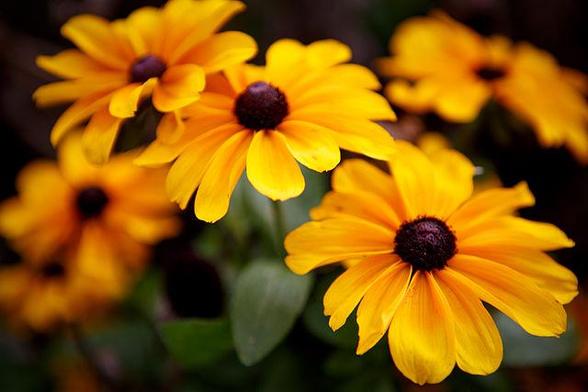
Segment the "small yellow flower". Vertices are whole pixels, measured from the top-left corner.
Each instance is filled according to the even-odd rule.
[[[66,50],[54,56],[41,56],[36,60],[39,66],[50,73],[67,80],[42,86],[33,94],[37,104],[44,106],[74,101],[58,120],[52,131],[51,140],[54,145],[58,144],[69,130],[90,118],[84,133],[84,149],[89,159],[96,163],[104,163],[108,158],[123,120],[133,117],[141,100],[151,95],[156,109],[164,113],[171,113],[197,100],[205,85],[205,74],[221,70],[228,66],[245,61],[256,53],[256,45],[252,38],[240,32],[215,33],[230,17],[244,8],[244,4],[238,1],[220,0],[171,0],[160,10],[150,7],[144,7],[132,13],[127,19],[110,22],[94,15],[75,16],[62,27],[62,34],[79,48]],[[173,139],[176,135],[161,135]]]
[[[199,101],[182,111],[186,118],[184,134],[176,143],[167,143],[156,139],[135,162],[141,165],[161,165],[175,160],[167,179],[167,190],[171,199],[185,209],[196,188],[195,213],[198,218],[212,223],[226,215],[231,194],[244,169],[251,184],[261,193],[274,200],[285,200],[297,196],[303,192],[305,184],[298,162],[311,169],[320,172],[333,169],[340,161],[340,148],[361,153],[379,159],[387,159],[393,151],[393,140],[385,130],[371,120],[383,119],[394,120],[395,116],[384,98],[372,91],[380,87],[376,77],[366,68],[353,64],[345,64],[351,57],[350,48],[338,42],[330,40],[319,41],[307,46],[293,40],[280,40],[270,47],[266,56],[267,66],[238,65],[209,78],[206,90]]]
[[[69,259],[63,256],[60,260],[48,259],[42,264],[35,265],[26,263],[22,263],[18,265],[0,268],[0,309],[7,315],[10,325],[19,330],[30,329],[36,331],[47,332],[66,323],[79,322],[97,314],[106,309],[108,305],[122,296],[128,284],[127,276],[119,269],[110,270],[108,264],[102,269],[96,268],[91,271],[82,269],[75,262],[75,258]]]
[[[416,112],[434,111],[447,120],[459,122],[469,122],[474,120],[486,102],[491,98],[513,111],[533,126],[539,141],[545,147],[567,147],[582,163],[588,163],[588,106],[582,94],[586,91],[585,76],[578,72],[561,68],[551,55],[526,43],[513,44],[506,38],[497,36],[485,38],[441,13],[437,12],[428,17],[417,17],[404,22],[397,30],[390,42],[392,57],[380,60],[379,68],[384,75],[396,78],[386,88],[386,94],[392,102],[408,110]]]
[[[566,329],[566,314],[562,305],[571,301],[577,293],[577,282],[574,274],[557,263],[544,252],[575,245],[567,236],[552,224],[534,222],[513,216],[514,210],[534,204],[533,197],[524,182],[511,189],[497,188],[472,195],[474,167],[464,156],[453,150],[437,150],[429,157],[408,142],[398,141],[398,152],[390,162],[391,176],[362,160],[347,160],[334,172],[332,185],[334,190],[325,196],[320,206],[311,211],[312,220],[287,235],[285,245],[288,252],[286,263],[295,273],[304,274],[318,267],[350,259],[362,259],[337,277],[324,296],[325,315],[330,316],[329,324],[335,330],[341,327],[356,306],[359,329],[358,354],[363,354],[376,344],[388,330],[390,352],[395,364],[407,377],[419,384],[440,382],[449,375],[456,363],[464,371],[474,374],[488,374],[496,370],[502,360],[502,344],[496,325],[482,302],[488,303],[514,320],[530,334],[541,336],[557,336]]]
[[[118,265],[132,271],[140,269],[146,261],[151,244],[175,234],[179,228],[174,205],[168,201],[164,191],[164,171],[139,168],[131,163],[137,154],[131,153],[121,154],[103,166],[95,167],[88,163],[83,156],[80,133],[74,133],[60,145],[58,164],[51,161],[37,161],[30,164],[21,171],[17,179],[18,196],[0,203],[0,234],[7,238],[12,246],[26,261],[41,266],[49,257],[66,252],[75,252],[73,256],[84,269],[103,269]]]

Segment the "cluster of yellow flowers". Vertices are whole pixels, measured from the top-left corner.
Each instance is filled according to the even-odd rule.
[[[498,368],[502,357],[502,341],[484,302],[503,312],[535,336],[557,336],[567,328],[564,307],[577,293],[576,277],[544,252],[574,245],[557,227],[514,217],[516,210],[535,203],[525,183],[509,189],[497,188],[473,194],[474,165],[459,152],[445,148],[427,154],[406,141],[395,141],[375,120],[396,120],[387,100],[376,92],[382,86],[368,68],[350,63],[351,49],[338,41],[326,40],[306,45],[287,39],[277,41],[267,49],[265,67],[244,63],[257,53],[255,40],[241,32],[217,32],[228,19],[245,7],[241,2],[225,0],[170,0],[162,9],[140,8],[126,19],[112,22],[90,15],[73,17],[61,32],[79,48],[38,58],[38,66],[66,80],[39,87],[34,96],[39,105],[74,102],[61,116],[52,130],[51,140],[59,149],[59,165],[43,161],[29,166],[18,176],[19,197],[5,202],[0,211],[0,229],[27,262],[0,273],[0,305],[36,329],[81,317],[89,306],[120,296],[131,272],[143,266],[149,245],[178,231],[170,201],[185,209],[195,193],[194,212],[199,219],[214,223],[227,213],[232,192],[244,171],[255,190],[275,201],[299,196],[306,186],[299,164],[320,173],[334,169],[331,190],[311,213],[312,221],[291,232],[285,240],[287,266],[299,275],[328,264],[343,262],[348,267],[331,286],[324,298],[325,313],[333,330],[341,327],[356,307],[359,330],[358,354],[364,354],[388,332],[390,352],[398,369],[417,384],[441,382],[456,365],[472,374],[489,374]],[[513,45],[501,36],[485,39],[441,13],[404,22],[391,41],[392,57],[380,60],[381,73],[395,78],[386,88],[387,98],[404,109],[418,113],[434,111],[450,121],[472,122],[488,99],[495,99],[530,123],[544,147],[567,146],[581,162],[588,162],[588,106],[583,95],[588,87],[584,76],[559,67],[549,55],[526,44]],[[139,106],[149,101],[161,115],[154,141],[141,151],[110,156],[122,123],[134,117]],[[387,162],[387,171],[358,158],[341,163],[340,148]]]

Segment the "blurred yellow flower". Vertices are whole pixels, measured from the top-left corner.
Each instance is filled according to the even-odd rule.
[[[120,299],[128,285],[128,275],[121,270],[105,263],[103,268],[84,269],[75,262],[75,258],[62,257],[58,260],[51,258],[40,264],[21,263],[17,265],[0,268],[0,310],[7,315],[9,324],[20,330],[48,331],[68,323],[82,321],[105,310],[113,301]]]
[[[58,164],[51,161],[37,161],[29,164],[19,174],[16,185],[19,195],[0,204],[0,234],[8,239],[13,248],[22,255],[23,259],[35,265],[41,265],[54,255],[70,252],[75,253],[68,257],[76,259],[81,268],[94,269],[103,269],[118,265],[132,271],[141,269],[148,258],[150,245],[162,239],[173,235],[179,230],[179,222],[175,214],[175,206],[167,200],[164,190],[165,171],[139,168],[133,165],[134,153],[121,154],[102,166],[96,167],[86,161],[82,151],[80,133],[74,133],[60,145]]]
[[[577,293],[577,281],[573,273],[556,263],[545,251],[574,246],[574,242],[552,224],[534,222],[513,216],[516,209],[532,205],[535,200],[524,182],[511,189],[500,188],[488,190],[472,196],[474,167],[464,156],[453,150],[439,149],[429,157],[407,142],[397,141],[398,152],[390,162],[392,176],[361,160],[347,160],[334,172],[332,185],[334,190],[325,196],[320,206],[311,211],[312,222],[306,223],[288,235],[284,243],[288,252],[286,263],[295,273],[304,274],[318,267],[350,259],[362,259],[337,277],[324,296],[325,314],[330,316],[329,325],[335,330],[341,327],[356,306],[359,329],[358,354],[363,354],[377,343],[387,331],[392,359],[405,376],[419,384],[440,382],[449,375],[456,363],[464,371],[474,374],[488,374],[496,370],[502,360],[502,342],[495,324],[482,302],[488,303],[514,320],[530,334],[541,336],[557,336],[566,329],[566,314],[562,305],[571,301]]]
[[[561,68],[551,55],[526,43],[513,44],[506,38],[497,36],[485,38],[440,12],[435,12],[431,16],[413,18],[401,24],[389,43],[392,57],[379,60],[379,68],[384,75],[396,78],[386,86],[386,94],[392,102],[408,110],[416,112],[434,111],[449,121],[464,122],[473,121],[488,100],[493,99],[511,110],[532,125],[541,144],[546,147],[567,147],[582,163],[588,163],[588,105],[583,95],[586,90],[586,78],[581,73]]]
[[[185,209],[196,188],[195,213],[199,219],[214,222],[226,215],[232,191],[246,166],[248,180],[261,193],[274,200],[284,200],[301,195],[306,184],[297,162],[318,172],[332,170],[340,161],[340,148],[364,154],[377,159],[387,159],[394,150],[392,137],[372,120],[384,119],[393,120],[395,116],[385,99],[373,91],[381,86],[369,69],[353,64],[345,64],[351,57],[351,50],[341,43],[331,40],[319,41],[305,46],[295,40],[279,40],[269,48],[266,57],[267,66],[239,65],[209,78],[206,90],[199,101],[183,110],[182,115],[187,118],[183,135],[176,143],[167,143],[156,139],[135,162],[141,165],[153,166],[175,161],[168,174],[167,189],[170,198]]]
[[[69,130],[90,118],[83,137],[85,152],[90,160],[100,164],[107,160],[114,144],[122,121],[127,118],[133,117],[141,100],[152,95],[153,106],[161,112],[171,113],[197,100],[205,84],[205,74],[221,70],[228,66],[245,61],[256,53],[256,44],[252,38],[241,32],[215,32],[234,14],[244,9],[244,4],[238,1],[220,0],[171,0],[160,10],[150,7],[144,7],[133,12],[127,19],[110,22],[95,15],[82,15],[74,17],[63,26],[62,34],[79,48],[66,50],[54,56],[41,56],[36,60],[39,67],[65,80],[40,87],[34,94],[37,104],[44,106],[74,101],[55,124],[51,136],[52,144],[57,145]],[[161,135],[173,139],[176,135]]]

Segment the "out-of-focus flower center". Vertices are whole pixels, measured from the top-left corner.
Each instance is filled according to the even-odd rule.
[[[445,222],[439,219],[432,217],[421,217],[414,220],[403,223],[399,228],[396,234],[394,252],[404,261],[411,264],[417,270],[429,271],[435,269],[442,269],[456,252],[456,238],[453,232]]]
[[[104,190],[98,187],[88,187],[79,191],[76,200],[76,204],[78,211],[83,218],[86,219],[92,218],[100,215],[108,203],[109,199]]]
[[[238,96],[235,103],[234,112],[240,124],[249,129],[255,130],[274,129],[278,126],[289,113],[289,106],[285,95],[277,88],[265,82],[258,81],[251,84]]]
[[[143,83],[150,79],[154,77],[160,77],[166,70],[166,64],[159,57],[152,55],[146,55],[136,60],[133,64],[130,71],[130,81],[134,83]]]
[[[486,66],[479,67],[476,71],[476,75],[481,79],[489,82],[494,81],[501,79],[505,77],[507,73],[503,67],[486,65]]]
[[[40,271],[40,275],[45,278],[49,279],[53,279],[60,278],[65,276],[65,268],[62,263],[54,261],[51,262],[41,267]]]

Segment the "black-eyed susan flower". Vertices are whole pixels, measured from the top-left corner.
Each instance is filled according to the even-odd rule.
[[[84,268],[76,262],[75,254],[69,251],[67,257],[62,253],[57,259],[51,255],[41,263],[21,263],[17,265],[0,268],[0,309],[5,315],[10,325],[19,330],[28,330],[47,332],[64,324],[79,322],[99,314],[115,301],[120,299],[128,285],[128,275],[121,268],[114,268],[106,262],[103,268]]]
[[[198,218],[211,222],[221,219],[227,211],[231,194],[244,169],[251,184],[261,193],[274,200],[284,200],[297,196],[304,190],[305,182],[298,163],[316,171],[332,170],[340,161],[340,148],[360,153],[379,159],[387,159],[393,151],[393,140],[385,130],[371,120],[385,119],[392,120],[395,116],[384,98],[372,91],[380,87],[376,77],[366,68],[352,64],[343,64],[351,58],[350,48],[334,40],[319,41],[306,46],[294,40],[280,40],[270,47],[266,56],[266,66],[238,65],[210,78],[201,99],[184,110],[182,116],[186,117],[184,134],[173,144],[157,140],[146,149],[136,162],[141,165],[161,165],[175,160],[167,178],[167,190],[171,199],[185,209],[196,188],[195,213]]]
[[[493,99],[514,112],[533,127],[539,141],[545,147],[567,147],[581,162],[588,163],[588,106],[582,94],[581,86],[583,75],[560,67],[551,55],[526,43],[513,44],[504,37],[485,38],[441,13],[437,12],[430,16],[413,18],[400,25],[390,42],[392,57],[380,60],[379,68],[384,75],[396,78],[386,88],[386,93],[392,102],[408,110],[416,112],[434,111],[447,120],[459,122],[473,121],[489,99]]]
[[[245,61],[256,53],[256,45],[252,38],[240,32],[215,33],[230,18],[245,7],[242,2],[225,0],[170,0],[161,10],[150,7],[144,7],[132,13],[127,19],[110,22],[94,15],[75,16],[62,27],[62,34],[79,48],[66,50],[54,56],[40,56],[36,62],[41,68],[65,80],[40,87],[34,94],[35,101],[42,106],[75,101],[56,122],[51,135],[52,144],[57,145],[69,130],[90,118],[83,137],[85,153],[93,162],[102,163],[107,160],[114,145],[122,120],[133,117],[141,100],[151,95],[154,108],[173,117],[175,111],[197,100],[205,84],[205,74],[218,71],[228,66]],[[173,139],[177,135],[160,135]]]
[[[106,269],[121,266],[133,272],[139,269],[145,264],[151,244],[173,235],[180,229],[174,205],[168,201],[164,188],[165,173],[160,170],[150,170],[137,167],[131,163],[136,156],[133,152],[118,155],[103,166],[95,167],[87,162],[82,152],[80,133],[74,133],[60,145],[58,163],[50,161],[37,161],[29,164],[19,174],[16,185],[19,195],[0,203],[0,235],[6,237],[11,245],[28,263],[39,265],[45,263],[48,257],[65,252],[76,253],[68,258],[76,258],[80,268],[95,269]]]
[[[356,261],[332,283],[324,298],[325,315],[330,316],[329,325],[335,330],[342,326],[356,306],[359,331],[358,354],[364,354],[387,333],[391,356],[401,372],[416,383],[436,383],[448,376],[456,363],[464,371],[474,374],[490,374],[500,365],[503,349],[498,330],[483,302],[491,305],[511,318],[529,333],[538,336],[557,336],[566,329],[566,314],[562,305],[571,301],[577,293],[577,281],[572,273],[555,262],[545,251],[574,246],[573,242],[555,226],[513,216],[514,210],[534,204],[533,197],[524,182],[512,188],[491,189],[472,195],[474,167],[465,157],[453,150],[438,150],[429,157],[406,142],[397,142],[398,151],[390,163],[392,176],[362,160],[347,160],[334,172],[333,190],[325,196],[320,206],[311,211],[312,222],[306,223],[288,235],[284,243],[288,252],[286,263],[295,273],[304,274],[318,267],[346,260]]]

